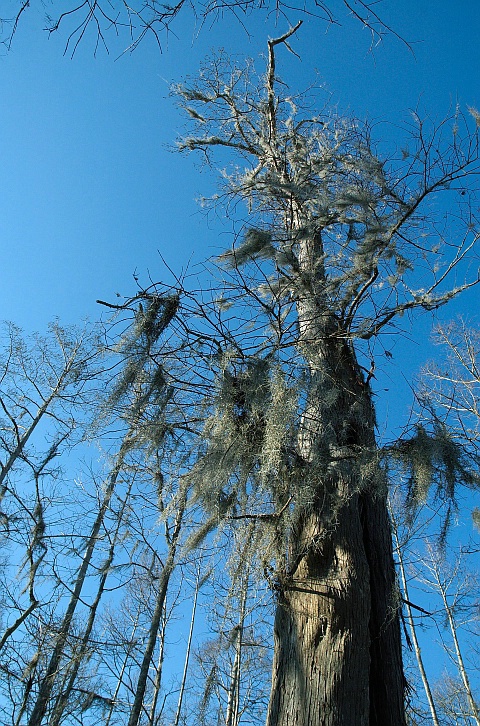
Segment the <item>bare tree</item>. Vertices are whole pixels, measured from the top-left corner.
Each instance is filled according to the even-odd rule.
[[[446,562],[442,552],[430,545],[427,549],[427,556],[423,562],[423,571],[420,576],[421,582],[440,595],[442,604],[441,615],[445,617],[450,638],[450,645],[444,640],[445,650],[456,667],[458,679],[462,685],[461,691],[466,708],[461,717],[465,717],[465,723],[471,723],[480,726],[480,711],[470,679],[469,672],[462,648],[460,634],[462,628],[470,630],[478,624],[478,617],[476,613],[478,606],[475,596],[478,591],[478,579],[465,571],[462,556],[458,556],[452,565]],[[456,692],[460,691],[457,686]]]
[[[48,708],[50,696],[54,687],[55,680],[58,675],[60,662],[64,655],[65,645],[69,637],[74,616],[92,559],[93,554],[101,527],[114,490],[117,479],[123,463],[122,451],[119,455],[119,461],[115,466],[106,489],[106,493],[92,527],[91,532],[87,540],[86,550],[72,589],[70,600],[58,631],[58,636],[52,651],[50,660],[42,680],[36,700],[28,722],[30,726],[40,726]]]
[[[463,684],[460,678],[446,675],[436,683],[435,694],[439,710],[444,723],[454,726],[475,726],[478,721],[475,716],[473,716]]]
[[[255,11],[267,13],[273,10],[282,17],[299,14],[319,19],[330,24],[337,24],[343,20],[342,14],[331,0],[315,0],[310,4],[278,2],[274,5],[264,0],[236,0],[232,3],[214,0],[199,2],[192,0],[177,0],[171,5],[162,4],[156,0],[148,2],[144,0],[107,2],[103,0],[72,0],[64,6],[54,4],[53,10],[44,11],[45,26],[50,34],[65,28],[67,36],[66,49],[74,53],[85,36],[94,38],[95,52],[102,46],[107,50],[113,36],[126,36],[128,52],[134,50],[145,37],[151,35],[161,48],[163,38],[176,27],[177,16],[189,14],[198,26],[203,26],[205,22],[220,21],[225,16],[244,25],[248,16]],[[369,0],[342,0],[344,14],[352,16],[371,32],[373,44],[389,33],[396,35],[376,3]],[[25,13],[31,12],[40,5],[29,0],[15,0],[12,4],[10,15],[3,15],[1,21],[4,31],[4,43],[10,46]]]
[[[172,726],[179,726],[185,692],[187,681],[190,659],[195,621],[197,609],[198,595],[201,587],[205,581],[205,577],[201,578],[198,566],[195,577],[195,583],[191,616],[189,632],[186,647],[184,666],[180,686],[176,711]]]
[[[421,382],[420,399],[442,420],[446,421],[453,434],[466,445],[471,453],[478,454],[480,441],[480,332],[476,324],[469,325],[461,319],[437,325],[434,334],[434,342],[441,347],[439,360],[425,366]]]
[[[158,455],[158,446],[162,438],[161,430],[165,425],[165,411],[170,395],[164,371],[159,364],[153,364],[151,358],[158,340],[164,329],[160,319],[164,307],[157,301],[153,301],[145,313],[138,311],[134,322],[116,345],[116,351],[124,360],[113,382],[112,389],[104,407],[106,418],[114,418],[116,428],[126,429],[99,501],[98,509],[89,533],[85,538],[85,551],[71,588],[70,598],[57,632],[56,641],[28,720],[29,726],[40,726],[49,708],[53,691],[60,672],[60,666],[73,622],[100,538],[101,529],[106,527],[106,520],[121,475],[131,479],[114,527],[123,526],[124,509],[131,507],[132,483],[142,466],[138,460]],[[186,505],[185,495],[180,494],[181,501],[175,511],[175,523],[165,563],[159,575],[158,600],[144,662],[140,672],[132,711],[137,722],[142,707],[148,671],[174,561],[175,550]],[[75,686],[75,667],[70,672],[70,680],[61,697],[57,700],[49,719],[54,723],[59,721],[67,701]],[[104,593],[106,576],[113,561],[116,537],[111,544],[107,558],[108,566],[101,571],[97,592],[97,599]],[[84,634],[85,646],[93,626],[93,619]],[[94,617],[98,606],[95,600],[90,608],[90,617]]]
[[[49,721],[50,726],[59,726],[70,700],[76,689],[79,670],[90,655],[90,641],[101,600],[105,593],[108,578],[116,553],[116,548],[124,519],[126,507],[130,504],[131,489],[134,483],[133,475],[121,503],[111,532],[105,530],[104,535],[109,541],[107,558],[102,563],[96,594],[88,609],[88,615],[84,630],[77,635],[76,649],[68,670],[68,678],[64,686],[60,689],[50,710]],[[54,678],[58,670],[60,661],[64,656],[65,645],[70,636],[70,631],[73,619],[92,561],[94,551],[102,537],[99,530],[106,527],[107,520],[106,516],[115,490],[122,462],[122,455],[126,451],[121,451],[108,482],[99,510],[86,543],[86,550],[75,581],[69,604],[63,618],[56,643],[37,698],[37,704],[42,700],[47,704],[53,688]]]
[[[428,612],[421,607],[414,604],[411,599],[410,590],[410,575],[407,570],[412,543],[426,529],[423,521],[419,528],[416,517],[413,522],[411,515],[406,518],[406,508],[404,502],[398,502],[395,493],[390,499],[389,508],[394,546],[394,551],[399,577],[399,585],[402,598],[402,603],[409,629],[409,643],[414,652],[421,681],[428,704],[429,716],[434,726],[440,726],[439,717],[432,687],[428,677],[418,634],[416,615],[421,614],[431,616]]]
[[[402,158],[380,159],[367,126],[315,110],[316,98],[290,92],[276,75],[276,55],[300,26],[269,42],[266,73],[258,77],[251,62],[239,67],[222,55],[203,69],[199,81],[175,89],[193,124],[193,133],[179,142],[182,150],[222,155],[224,189],[216,199],[233,218],[244,201],[249,212],[235,221],[238,231],[231,249],[206,266],[215,275],[210,289],[187,289],[186,278],[140,290],[133,298],[109,307],[134,318],[114,345],[107,395],[93,431],[113,436],[111,474],[98,492],[96,509],[68,535],[57,528],[59,544],[49,561],[51,594],[42,604],[34,634],[32,616],[39,598],[35,590],[5,629],[10,659],[18,645],[21,673],[1,661],[11,689],[17,696],[11,723],[83,719],[91,704],[101,704],[107,722],[160,723],[166,712],[162,699],[167,597],[178,563],[221,545],[221,561],[238,564],[232,582],[241,585],[233,637],[219,644],[232,656],[222,682],[225,708],[217,711],[232,726],[241,723],[246,686],[247,626],[249,576],[261,576],[275,597],[273,674],[267,726],[401,726],[406,723],[399,609],[388,506],[386,459],[408,471],[417,495],[435,482],[449,494],[465,471],[455,443],[444,426],[418,427],[413,436],[384,448],[375,439],[375,360],[384,355],[382,333],[396,334],[401,315],[434,311],[478,282],[476,247],[478,236],[474,182],[480,170],[476,111],[432,126],[416,117]],[[4,443],[5,496],[12,495],[12,472],[26,463],[32,479],[31,527],[27,534],[30,573],[46,567],[43,551],[46,495],[38,485],[64,441],[55,437],[56,448],[26,459],[26,441],[13,414]],[[93,643],[96,622],[107,622],[99,606],[110,578],[119,593],[128,586],[136,607],[123,609],[129,626],[107,641]],[[59,432],[75,400],[63,397],[53,415]],[[443,195],[441,221],[432,216],[438,195]],[[28,629],[27,646],[11,637]],[[32,422],[46,400],[45,395],[29,414]],[[88,575],[94,578],[88,601],[84,586]],[[88,615],[83,628],[77,622],[80,609]]]
[[[179,491],[179,500],[176,506],[175,515],[170,532],[167,533],[168,549],[165,561],[158,574],[155,605],[148,632],[144,651],[139,670],[134,699],[129,717],[128,726],[137,726],[143,709],[149,671],[156,642],[171,576],[175,567],[177,550],[187,503],[185,487],[181,487]]]
[[[81,329],[65,329],[57,322],[51,326],[47,335],[26,337],[12,324],[5,325],[0,364],[0,495],[3,551],[6,557],[4,577],[2,587],[5,607],[2,620],[4,629],[0,637],[1,666],[11,663],[9,672],[19,688],[21,680],[15,656],[25,636],[32,643],[30,618],[37,624],[37,609],[43,606],[46,623],[51,619],[50,604],[58,602],[58,588],[55,578],[50,588],[44,586],[45,577],[59,551],[53,530],[66,497],[59,490],[59,480],[63,472],[58,461],[64,451],[71,452],[73,447],[84,439],[92,410],[92,402],[96,395],[96,387],[103,368],[102,348],[98,331],[92,327]],[[19,664],[27,659],[30,648],[27,644],[19,659]],[[33,689],[33,680],[28,678],[25,694]],[[40,657],[33,655],[33,663],[37,663]]]
[[[87,398],[92,398],[92,391],[89,385],[98,376],[100,347],[98,335],[94,330],[66,330],[57,323],[51,325],[48,336],[44,337],[37,335],[25,340],[20,330],[13,324],[6,324],[0,367],[0,427],[0,447],[2,458],[0,462],[0,503],[8,490],[9,477],[14,468],[29,463],[34,470],[33,458],[29,459],[27,449],[40,423],[46,418],[53,426],[51,449],[52,457],[57,456],[59,447],[67,441],[77,426],[75,415],[85,409]]]
[[[84,354],[86,342],[71,354],[70,340],[58,325],[54,331],[62,336],[61,356],[45,345],[29,358],[20,338],[11,338],[3,377],[2,404],[8,418],[3,427],[3,446],[9,457],[2,469],[6,544],[25,540],[24,562],[13,562],[8,573],[16,566],[27,572],[28,607],[18,604],[19,616],[8,614],[2,638],[2,666],[16,695],[11,700],[11,723],[59,724],[69,717],[81,719],[86,711],[111,709],[109,682],[101,683],[95,674],[102,660],[99,655],[104,645],[94,637],[103,601],[113,580],[115,590],[123,587],[138,563],[135,552],[145,544],[160,559],[162,551],[157,534],[159,517],[164,519],[167,541],[166,561],[158,580],[164,600],[173,566],[171,550],[176,547],[186,501],[177,510],[178,493],[163,479],[161,450],[163,442],[170,436],[165,417],[171,394],[165,370],[152,357],[159,339],[171,316],[161,299],[151,299],[144,314],[139,308],[128,325],[121,324],[122,335],[115,337],[113,349],[107,354],[108,329],[97,327],[104,344]],[[79,440],[86,444],[99,436],[118,452],[108,455],[102,451],[101,474],[92,466],[85,483],[78,476],[73,497],[70,480],[66,476],[63,485],[49,493],[43,482],[53,461],[68,444]],[[6,573],[2,596],[13,614],[12,599],[18,596]],[[135,502],[141,499],[147,481],[149,502],[144,498],[142,509],[135,515]],[[55,375],[63,354],[66,370],[59,382]],[[30,472],[33,483],[29,494],[24,471]],[[53,422],[50,428],[37,425],[44,417]],[[39,448],[45,438],[51,442],[45,453]],[[12,501],[27,522],[23,527]],[[6,666],[18,650],[17,664]],[[168,479],[178,481],[171,466]]]
[[[248,564],[239,566],[242,550],[241,544],[237,541],[236,545],[237,563],[233,563],[226,577],[224,573],[213,575],[210,584],[213,600],[208,609],[210,637],[196,649],[196,675],[193,679],[194,692],[199,689],[201,694],[195,711],[198,723],[205,724],[219,723],[223,726],[237,726],[242,723],[259,723],[265,716],[268,699],[269,676],[271,668],[270,647],[270,622],[265,622],[265,592],[259,589],[257,579],[248,568]],[[246,539],[243,544],[246,556],[250,557]],[[243,531],[238,539],[242,540],[247,532]]]

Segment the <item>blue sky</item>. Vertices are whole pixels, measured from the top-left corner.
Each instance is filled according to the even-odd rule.
[[[93,58],[93,38],[87,37],[74,57],[64,56],[65,33],[47,37],[39,7],[32,3],[10,50],[0,56],[0,152],[1,156],[0,237],[2,248],[0,317],[14,320],[28,329],[41,328],[56,314],[67,322],[98,315],[97,297],[111,299],[116,291],[128,295],[133,287],[132,273],[163,275],[157,249],[177,270],[193,255],[196,262],[228,244],[228,228],[209,227],[194,199],[214,189],[214,176],[198,167],[193,158],[173,154],[169,148],[184,123],[168,94],[169,84],[188,74],[194,74],[206,52],[221,46],[233,53],[245,53],[255,58],[265,51],[267,37],[285,31],[286,23],[258,13],[247,19],[250,38],[233,18],[225,19],[195,35],[194,20],[187,14],[181,18],[159,53],[157,46],[148,38],[134,53],[116,58],[128,39],[112,39],[110,56],[101,50]],[[289,81],[303,86],[314,79],[315,69],[339,110],[376,122],[387,121],[394,126],[377,126],[378,136],[395,138],[409,110],[419,105],[440,118],[457,102],[478,106],[480,11],[474,1],[462,3],[462,10],[453,2],[383,2],[383,14],[394,28],[413,45],[414,54],[392,36],[370,53],[370,34],[348,18],[342,27],[328,27],[322,20],[305,22],[293,44],[302,61],[284,53],[280,59]]]

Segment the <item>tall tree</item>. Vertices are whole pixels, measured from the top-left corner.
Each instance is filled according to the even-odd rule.
[[[458,691],[462,694],[465,708],[464,713],[465,723],[472,723],[476,726],[480,726],[480,709],[475,696],[461,642],[461,633],[462,627],[467,628],[477,620],[476,611],[478,607],[478,602],[471,602],[472,594],[478,592],[478,579],[462,569],[464,556],[459,555],[456,561],[450,566],[445,561],[441,554],[430,545],[427,549],[427,558],[423,563],[425,571],[421,580],[440,595],[443,607],[443,614],[450,632],[451,644],[450,648],[445,647],[458,671],[458,680],[462,687]]]
[[[268,726],[400,726],[405,723],[402,655],[384,460],[392,452],[405,461],[422,487],[428,485],[433,467],[445,465],[447,486],[453,485],[456,472],[455,448],[441,426],[383,451],[375,439],[374,370],[382,332],[394,333],[403,313],[435,310],[479,280],[467,280],[478,234],[475,196],[471,181],[480,170],[477,132],[461,114],[431,130],[419,120],[403,158],[380,159],[365,125],[312,111],[315,99],[293,94],[276,76],[276,53],[296,30],[269,42],[266,75],[257,76],[251,63],[239,68],[222,55],[204,68],[199,81],[176,89],[196,128],[181,144],[182,149],[221,153],[225,191],[217,199],[232,215],[244,201],[249,211],[232,248],[222,255],[210,290],[187,290],[184,278],[172,285],[153,285],[118,307],[123,314],[135,306],[134,322],[115,349],[124,362],[106,407],[115,420],[116,439],[124,442],[90,522],[79,522],[81,545],[74,544],[69,577],[60,576],[57,557],[44,589],[53,581],[56,595],[42,609],[33,649],[19,647],[25,668],[15,671],[5,656],[0,665],[22,693],[11,722],[80,719],[92,699],[106,710],[108,724],[120,718],[134,726],[143,720],[160,721],[165,712],[161,698],[165,605],[175,568],[202,541],[204,548],[243,542],[234,552],[236,583],[263,574],[276,597],[275,644]],[[151,614],[139,601],[123,643],[94,643],[92,636],[115,564],[114,546],[125,554],[115,573],[145,571],[151,599]],[[246,653],[245,616],[248,603],[240,598],[225,709],[231,724],[239,721]],[[10,497],[12,472],[25,463],[27,439],[7,421],[3,467],[5,501]],[[100,653],[114,653],[111,663],[103,662],[105,674],[123,649],[114,685],[88,688],[88,670]],[[32,541],[34,575],[41,555],[43,496],[35,494]],[[24,603],[5,635],[33,623],[29,603]],[[32,458],[35,483],[43,475],[48,456]],[[165,547],[158,549],[158,514],[166,527]],[[79,628],[78,612],[86,606],[91,619]],[[85,583],[88,572],[95,578],[88,605]],[[138,480],[148,482],[148,497],[139,493]],[[192,525],[192,512],[202,514],[201,526]],[[85,370],[73,368],[74,383]],[[459,207],[448,206],[458,193]]]
[[[10,608],[7,628],[0,638],[0,650],[39,604],[35,592],[37,574],[52,543],[48,531],[49,519],[53,495],[49,489],[58,474],[56,462],[63,450],[70,448],[82,439],[90,414],[98,378],[101,372],[101,349],[97,332],[90,327],[82,330],[66,329],[56,323],[51,325],[46,336],[37,335],[26,338],[14,324],[5,324],[2,332],[0,358],[0,515],[3,552],[11,554],[12,567],[18,567],[17,575],[11,581],[21,583],[18,601],[10,587]],[[28,606],[24,601],[28,592]]]
[[[426,611],[412,604],[409,589],[409,579],[407,571],[406,552],[412,538],[413,523],[408,515],[410,527],[401,527],[404,523],[398,521],[398,514],[395,507],[396,502],[394,495],[390,502],[390,515],[395,553],[395,557],[398,567],[399,581],[405,613],[405,618],[409,628],[409,636],[408,643],[414,652],[431,719],[434,726],[440,726],[440,724],[432,688],[426,670],[419,641],[417,624],[414,613],[422,613],[426,615],[431,615]],[[407,510],[402,502],[397,508],[403,513]],[[402,534],[404,529],[408,531],[407,535]]]
[[[56,626],[54,612],[60,598],[61,586],[57,577],[66,542],[72,534],[68,514],[77,498],[73,492],[60,491],[65,477],[59,461],[64,451],[71,455],[74,446],[84,441],[103,370],[103,355],[99,328],[88,326],[82,329],[64,328],[57,322],[49,326],[48,335],[26,337],[12,324],[5,324],[1,342],[0,365],[0,488],[2,549],[5,557],[5,573],[0,586],[5,607],[2,613],[2,632],[0,636],[0,668],[4,673],[5,689],[13,703],[12,720],[21,719],[35,690],[37,676],[46,659],[52,632]],[[61,526],[63,537],[57,536]]]
[[[177,87],[178,96],[195,124],[194,133],[179,142],[183,150],[232,152],[235,160],[222,176],[226,182],[222,203],[233,209],[240,199],[248,204],[248,219],[234,247],[221,256],[225,284],[215,299],[195,298],[196,325],[189,295],[179,313],[191,344],[178,350],[191,382],[193,356],[199,391],[214,374],[216,395],[190,477],[208,514],[205,532],[222,521],[248,516],[258,522],[253,553],[263,536],[262,564],[277,595],[273,676],[267,726],[398,725],[405,723],[402,654],[390,524],[387,508],[387,484],[375,435],[375,410],[371,383],[375,366],[375,341],[406,312],[435,310],[478,281],[477,276],[458,285],[453,274],[474,251],[478,223],[473,205],[457,209],[440,231],[427,203],[433,196],[459,193],[462,198],[479,170],[478,133],[461,114],[431,130],[418,118],[403,160],[382,160],[376,153],[367,126],[331,116],[313,114],[305,97],[293,95],[276,77],[276,51],[298,28],[269,43],[266,76],[256,76],[252,63],[240,68],[222,56],[203,69],[198,82]],[[414,444],[403,448],[405,455],[414,452]]]

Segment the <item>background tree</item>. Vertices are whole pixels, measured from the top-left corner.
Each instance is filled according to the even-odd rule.
[[[2,455],[0,478],[0,497],[2,504],[2,544],[5,557],[2,585],[2,597],[5,607],[2,616],[2,632],[0,638],[0,667],[4,672],[6,688],[12,697],[14,722],[21,719],[36,688],[39,673],[56,626],[56,609],[60,601],[62,588],[56,576],[45,586],[48,576],[59,564],[59,559],[74,526],[67,513],[70,506],[78,502],[75,496],[64,491],[61,485],[63,472],[59,462],[63,452],[71,453],[75,447],[84,442],[99,379],[103,370],[102,351],[99,330],[89,326],[84,329],[64,329],[58,322],[51,325],[47,335],[25,338],[14,325],[6,326],[2,346],[2,367],[0,403],[3,414],[0,423],[0,440]],[[65,534],[61,541],[55,536],[58,526],[65,527]]]
[[[413,507],[398,492],[391,505],[392,523],[396,548],[395,555],[399,564],[400,586],[408,627],[407,641],[414,653],[428,708],[423,708],[423,698],[411,699],[411,709],[419,723],[477,724],[478,720],[478,699],[476,695],[476,639],[478,635],[478,574],[474,567],[475,546],[473,540],[457,545],[455,527],[451,522],[448,533],[444,532],[445,515],[449,505],[433,496],[421,507]],[[422,652],[423,648],[436,651],[437,668],[431,654],[425,659]],[[439,661],[443,667],[443,674],[438,666]],[[417,679],[411,680],[412,687]]]
[[[48,336],[33,336],[26,340],[18,328],[11,323],[4,326],[0,375],[1,446],[0,477],[0,503],[9,490],[9,477],[16,467],[28,466],[34,471],[42,465],[35,463],[34,453],[29,456],[27,449],[38,427],[46,419],[53,424],[52,441],[48,452],[39,455],[39,462],[59,455],[59,448],[68,443],[77,425],[76,418],[93,394],[89,385],[99,375],[99,340],[96,330],[66,330],[57,323],[51,325]]]
[[[430,545],[427,549],[427,557],[424,562],[424,570],[421,581],[440,595],[443,608],[443,614],[449,633],[449,645],[444,646],[457,670],[457,679],[462,688],[450,689],[449,699],[443,699],[444,707],[450,699],[450,709],[454,711],[451,706],[456,701],[463,706],[459,714],[459,720],[464,719],[464,723],[480,724],[480,711],[470,679],[467,664],[461,643],[461,628],[468,630],[473,634],[478,630],[478,603],[474,593],[478,592],[478,579],[465,572],[461,555],[451,565],[447,564],[444,557]]]
[[[8,624],[0,639],[0,649],[31,613],[38,603],[35,593],[37,575],[52,543],[46,529],[49,516],[59,516],[55,501],[56,481],[60,473],[56,463],[62,453],[82,441],[89,418],[97,379],[102,369],[98,335],[93,329],[66,330],[57,323],[51,326],[48,335],[25,338],[19,329],[11,324],[5,326],[2,342],[0,391],[0,498],[3,546],[5,553],[18,569],[19,601],[9,587],[11,597]],[[24,607],[21,603],[27,596],[29,601]]]
[[[425,718],[431,720],[434,726],[440,726],[439,715],[430,680],[427,674],[419,638],[417,614],[430,615],[427,611],[413,603],[410,591],[410,577],[407,571],[407,563],[409,563],[407,552],[412,540],[419,535],[416,517],[413,522],[411,517],[405,517],[405,502],[399,503],[395,494],[390,501],[390,517],[392,525],[395,558],[397,563],[399,578],[399,586],[402,596],[402,603],[406,622],[409,628],[407,641],[410,648],[414,653],[422,686],[427,700],[429,714]],[[418,707],[415,703],[415,712],[418,713]]]
[[[221,562],[221,546],[215,558],[207,586],[212,594],[206,615],[209,627],[209,636],[197,648],[195,653],[196,669],[192,672],[190,702],[195,704],[194,711],[198,723],[208,725],[216,723],[226,726],[237,726],[242,723],[261,723],[265,718],[271,674],[271,608],[267,590],[259,583],[257,575],[250,572],[249,565],[251,560],[250,541],[254,524],[251,520],[243,520],[243,526],[237,527],[234,533],[235,542],[228,547],[232,552],[231,562]]]
[[[442,421],[446,423],[454,436],[462,443],[473,457],[479,457],[480,430],[480,333],[477,325],[473,322],[469,326],[462,318],[451,322],[436,325],[434,332],[434,342],[441,347],[441,354],[438,361],[429,363],[424,369],[419,393],[420,401]]]
[[[417,487],[407,486],[407,498],[395,510],[393,518],[402,585],[411,635],[428,700],[431,717],[434,723],[475,723],[478,718],[478,698],[475,694],[475,661],[478,626],[477,580],[479,575],[474,561],[479,549],[473,532],[458,542],[460,527],[469,531],[468,519],[473,498],[465,496],[465,489],[460,496],[450,487],[449,497],[445,498],[445,487],[431,493],[422,485],[420,471],[424,463],[418,459]],[[419,387],[420,417],[423,426],[448,427],[449,435],[462,448],[464,467],[463,484],[478,491],[478,415],[479,385],[478,364],[480,348],[478,330],[459,319],[448,323],[437,324],[433,340],[442,348],[439,357],[424,368]],[[428,640],[437,640],[444,655],[444,672],[440,678],[428,678],[421,654],[421,644]],[[410,604],[412,599],[425,601],[428,612]],[[479,510],[473,509],[474,522]]]
[[[3,445],[14,463],[3,466],[3,482],[6,553],[25,539],[25,557],[12,556],[4,566],[3,598],[9,609],[1,642],[6,691],[11,697],[9,706],[5,706],[5,718],[13,723],[60,724],[73,718],[81,722],[97,709],[104,713],[116,705],[111,678],[97,677],[103,666],[106,649],[99,626],[112,592],[120,592],[136,574],[147,572],[157,605],[148,626],[151,642],[156,644],[166,594],[175,563],[175,553],[186,508],[186,490],[170,456],[168,477],[162,474],[162,445],[170,435],[165,418],[171,392],[163,367],[151,359],[159,339],[172,317],[172,300],[147,299],[127,325],[121,325],[122,335],[116,334],[114,350],[107,352],[108,332],[99,325],[95,348],[90,337],[75,346],[63,330],[61,356],[52,347],[35,349],[27,356],[24,343],[9,344],[3,389],[3,409],[10,414],[4,426]],[[87,444],[99,436],[113,451],[90,463],[82,480],[77,469],[77,481],[65,480],[58,492],[45,486],[47,468],[66,444],[81,441],[86,456]],[[135,677],[134,705],[145,710],[147,685],[153,652],[147,649]],[[32,450],[34,432],[38,446],[51,439],[45,454]],[[60,367],[62,386],[56,378],[58,362],[64,358],[65,370]],[[33,484],[30,488],[22,467],[33,472]],[[39,411],[53,424],[38,426]],[[23,363],[20,373],[15,367],[16,355]],[[159,528],[159,517],[165,526],[164,539]],[[9,585],[9,579],[15,582],[15,570],[20,584]],[[29,436],[29,451],[23,428]],[[20,605],[27,595],[27,606]],[[13,618],[16,606],[20,614]]]
[[[65,28],[67,36],[67,49],[74,53],[82,40],[89,34],[93,35],[96,50],[102,46],[107,50],[113,32],[114,36],[126,34],[129,52],[151,33],[161,49],[163,40],[171,29],[175,28],[178,16],[189,14],[201,26],[206,22],[218,21],[225,16],[230,20],[236,20],[241,23],[254,11],[274,11],[285,17],[293,13],[319,18],[330,24],[337,24],[342,17],[342,13],[331,0],[314,0],[309,7],[302,4],[294,5],[278,2],[273,6],[260,0],[237,0],[232,4],[212,0],[200,3],[193,0],[179,0],[172,5],[162,4],[156,1],[148,3],[142,2],[128,3],[124,0],[113,2],[94,1],[72,2],[64,6],[43,11],[45,27],[50,34]],[[367,0],[343,0],[343,10],[354,17],[372,33],[372,42],[377,42],[387,33],[395,34],[378,7],[378,3]],[[10,4],[9,13],[3,15],[1,22],[4,30],[3,41],[10,47],[23,15],[32,10],[31,0],[14,0]]]

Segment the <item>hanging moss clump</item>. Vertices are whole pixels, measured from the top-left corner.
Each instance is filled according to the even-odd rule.
[[[426,502],[433,486],[435,487],[434,496],[455,502],[456,486],[460,483],[469,486],[478,484],[479,478],[467,465],[462,447],[458,442],[454,440],[446,426],[439,421],[435,421],[430,433],[421,423],[417,425],[413,436],[409,439],[400,441],[392,450],[393,458],[400,462],[408,477],[407,483],[408,487],[407,506],[414,509]]]

